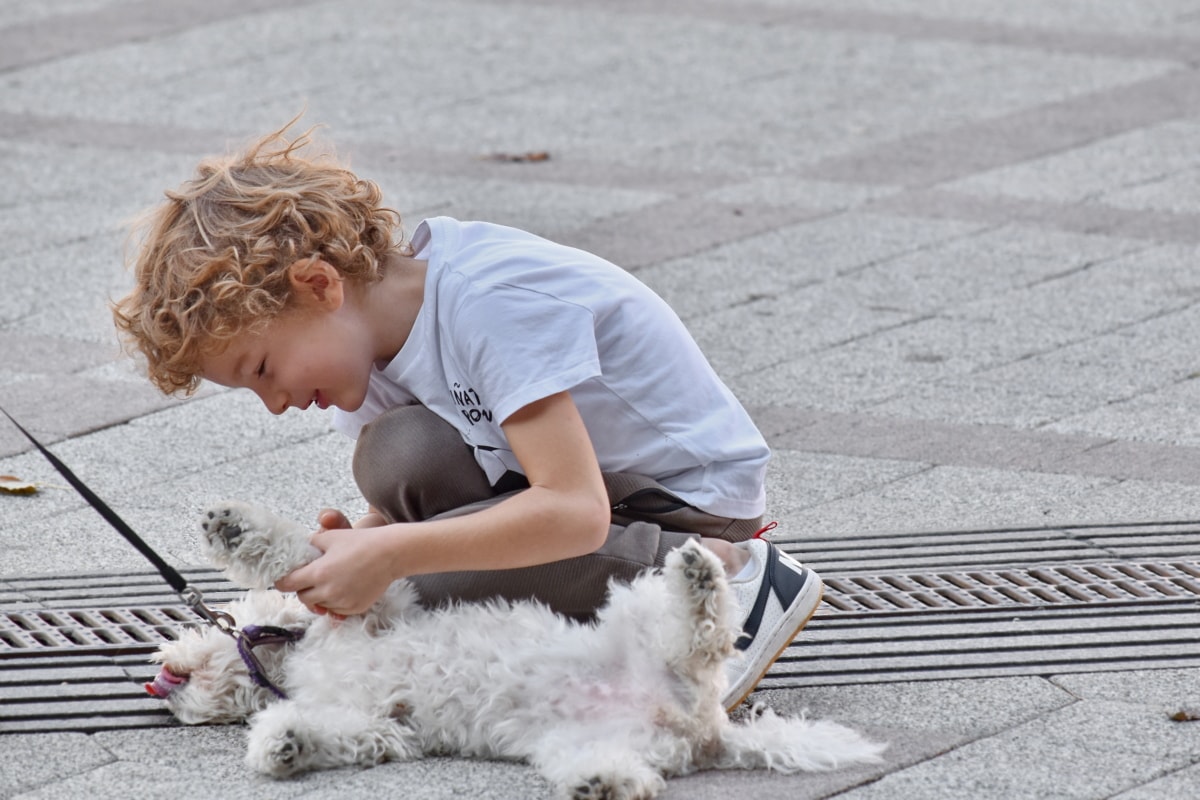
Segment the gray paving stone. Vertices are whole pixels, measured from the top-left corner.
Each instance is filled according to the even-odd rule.
[[[597,253],[633,271],[669,259],[701,252],[729,242],[749,238],[766,231],[819,215],[813,211],[772,206],[747,207],[723,205],[696,198],[670,201],[604,220],[572,232],[566,239],[566,243]]]
[[[242,763],[245,750],[245,725],[180,726],[157,729],[101,731],[91,735],[93,741],[122,761],[136,761],[168,768],[185,768],[195,765],[195,757],[203,757],[208,774],[226,777],[246,777],[246,771]]]
[[[5,391],[5,408],[28,430],[47,444],[69,435],[76,435],[127,421],[135,416],[156,411],[167,406],[169,402],[147,384],[131,386],[125,381],[96,380],[76,375],[43,375],[12,383]],[[7,455],[29,449],[28,441],[4,419],[4,427],[0,429],[0,455]]]
[[[983,225],[916,220],[866,213],[853,212],[832,214],[712,248],[705,252],[661,263],[639,271],[637,275],[663,297],[687,321],[733,306],[776,297],[788,290],[806,287],[847,274],[980,231]]]
[[[1097,504],[1097,493],[1115,482],[1107,479],[949,467],[938,467],[897,479],[868,491],[797,510],[786,520],[790,530],[818,530],[829,533],[891,532],[952,530],[1009,525],[1040,525],[1107,521],[1113,509]],[[1125,506],[1121,511],[1136,518],[1159,508],[1136,509]]]
[[[88,735],[76,734],[23,734],[4,736],[3,743],[5,757],[0,760],[0,797],[10,798],[32,789],[78,775],[85,775],[97,768],[115,761],[116,757]]]
[[[1066,522],[1073,513],[1078,521],[1086,520],[1116,522],[1147,522],[1177,520],[1194,520],[1198,518],[1197,510],[1200,506],[1200,493],[1195,485],[1183,485],[1154,480],[1125,479],[1115,483],[1100,483],[1095,490],[1078,498],[1065,499],[1061,506],[1051,512],[1055,521]]]
[[[927,462],[932,464],[977,467],[1007,468],[1026,471],[1053,471],[1062,460],[1078,459],[1084,464],[1090,452],[1110,443],[1090,437],[1040,434],[1014,431],[998,426],[971,426],[916,423],[907,420],[856,414],[827,414],[811,424],[779,435],[774,439],[778,444],[803,450],[851,454],[867,457]]]
[[[1179,382],[1072,416],[1058,419],[1045,429],[1066,433],[1087,433],[1132,441],[1151,441],[1167,444],[1194,446],[1200,445],[1200,424],[1194,412],[1200,399],[1200,382],[1191,376]]]
[[[402,214],[409,235],[423,217],[445,215],[463,219],[481,219],[525,229],[556,240],[567,240],[573,232],[592,222],[649,207],[666,199],[667,195],[662,192],[592,187],[582,188],[557,182],[540,180],[543,164],[511,164],[506,180],[500,177],[484,179],[422,172],[419,168],[407,166],[400,169],[380,164],[380,159],[357,159],[355,146],[351,145],[338,148],[368,177],[381,185],[388,203]],[[324,132],[329,139],[335,132]]]
[[[1075,68],[1069,77],[1057,74],[1051,84],[1061,93],[1036,104],[1027,103],[1038,93],[1024,89],[1025,105],[1003,116],[984,115],[986,121],[947,126],[939,135],[912,134],[857,151],[824,159],[804,172],[812,178],[920,186],[949,181],[1070,149],[1131,130],[1134,117],[1143,125],[1176,119],[1195,102],[1196,88],[1188,75],[1176,73],[1168,62],[1144,62],[1138,65],[1140,81],[1105,83],[1098,60],[1079,59],[1070,65]],[[992,94],[1003,95],[1005,88],[974,84],[968,79],[965,84]],[[1129,114],[1131,106],[1139,108],[1136,115]],[[1118,69],[1132,66],[1123,62]]]
[[[1196,790],[1196,786],[1200,784],[1200,763],[1192,765],[1170,773],[1158,779],[1113,796],[1113,800],[1162,800],[1166,798],[1181,798],[1191,796]]]
[[[734,205],[788,205],[831,210],[842,210],[855,208],[871,200],[891,194],[896,189],[871,185],[799,180],[789,177],[771,175],[758,177],[710,191],[705,196],[716,202]]]
[[[229,798],[233,800],[256,798],[271,800],[305,796],[304,786],[286,782],[272,783],[265,779],[222,777],[218,766],[217,775],[207,768],[212,759],[211,754],[205,754],[205,769],[197,770],[195,762],[174,767],[124,760],[96,768],[83,775],[48,784],[16,796],[22,800],[81,800],[86,797],[101,800],[123,800],[130,797],[131,787],[136,787],[137,792],[146,798],[164,798],[186,796]]]
[[[1130,335],[1153,349],[1166,350],[1171,344],[1159,334],[1160,319],[1174,310],[1190,310],[1190,284],[1183,270],[1186,249],[1172,247],[1139,252],[1094,264],[1079,260],[1079,269],[1037,258],[1048,269],[1067,267],[1054,274],[1021,271],[1010,251],[995,260],[1013,273],[1010,278],[987,268],[988,255],[978,270],[961,276],[964,255],[926,251],[913,258],[874,266],[867,271],[791,292],[781,297],[803,321],[819,318],[802,336],[797,323],[777,324],[778,310],[767,300],[753,305],[765,318],[721,336],[721,313],[693,324],[701,343],[751,402],[808,403],[827,408],[862,408],[889,401],[916,387],[928,393],[927,387],[975,373],[990,387],[1018,385],[1045,396],[1070,395],[1069,402],[1099,405],[1138,391],[1137,386],[1161,373],[1145,371],[1146,350],[1125,346]],[[1095,335],[1119,331],[1117,355],[1129,361],[1126,371],[1112,370],[1111,345]],[[1104,352],[1105,367],[1077,364],[1080,347]],[[767,326],[800,345],[789,350],[772,345]],[[1095,387],[1077,397],[1090,379],[1117,384],[1111,388]],[[1042,384],[1008,376],[1035,371]],[[1070,404],[1063,415],[1085,410]],[[997,249],[981,241],[978,251]],[[828,312],[819,316],[811,310],[820,307]]]
[[[1100,701],[1079,702],[995,736],[973,742],[937,758],[888,775],[874,783],[851,791],[842,796],[856,800],[871,798],[932,798],[969,796],[979,798],[1037,797],[1042,798],[1105,798],[1196,762],[1200,757],[1200,729],[1188,729],[1163,718],[1161,714],[1135,704]]]
[[[223,391],[114,428],[51,446],[51,450],[173,565],[208,565],[197,548],[195,531],[201,510],[222,499],[254,500],[301,520],[315,519],[316,512],[325,505],[344,507],[349,514],[366,512],[348,469],[353,442],[329,430],[327,416],[319,412],[292,412],[280,417],[270,416],[251,393]],[[77,496],[39,453],[29,452],[0,461],[0,472],[47,485],[37,496],[0,497],[0,546],[7,548],[3,574],[49,574],[85,570],[144,569],[146,561]]]
[[[875,404],[863,404],[869,413],[906,418],[1008,426],[1019,430],[1049,427],[1059,420],[1090,412],[1096,407],[1096,399],[1084,393],[1075,394],[1057,390],[1051,395],[1014,381],[988,381],[975,376],[962,376],[940,380],[936,385],[910,385],[887,399]],[[1096,434],[1108,439],[1105,429],[1054,429],[1083,435]]]
[[[1164,669],[1106,673],[1085,673],[1055,676],[1051,682],[1083,700],[1092,700],[1135,703],[1157,708],[1165,715],[1169,716],[1183,709],[1200,707],[1200,688],[1197,683],[1200,678],[1200,671],[1193,669]]]
[[[203,774],[194,775],[203,791],[193,790],[195,796],[286,798],[290,797],[331,798],[379,796],[398,793],[420,800],[439,800],[467,795],[485,798],[551,797],[550,789],[528,766],[508,763],[439,758],[429,758],[409,763],[389,763],[367,769],[351,768],[301,776],[280,782],[253,774],[244,764],[245,726],[204,726],[193,728],[182,727],[165,730],[119,731],[96,734],[93,738],[120,759],[122,770],[149,767],[148,773],[135,775],[136,781],[157,791],[153,796],[167,796],[199,761],[204,764]],[[115,772],[112,780],[115,789],[119,772]]]
[[[1072,704],[1076,700],[1068,691],[1041,677],[1016,677],[926,682],[902,682],[848,686],[813,687],[800,690],[768,690],[755,693],[753,699],[785,714],[805,713],[814,718],[828,718],[856,728],[882,731],[881,736],[894,745],[900,745],[904,738],[914,739],[941,734],[945,741],[966,742],[1000,733]]]
[[[99,345],[61,337],[31,335],[21,331],[0,331],[0,348],[5,354],[5,369],[13,373],[40,374],[74,373],[95,365],[108,362],[113,358],[113,345]]]
[[[1102,199],[1105,204],[1118,207],[1139,210],[1162,211],[1184,214],[1200,214],[1200,169],[1192,167],[1174,175],[1150,178],[1127,187],[1106,192]]]
[[[804,537],[806,529],[790,523],[801,518],[806,510],[839,500],[878,490],[894,481],[928,470],[928,465],[914,462],[859,458],[828,454],[818,454],[775,448],[768,472],[768,502],[767,517],[780,522],[779,534]]]
[[[890,308],[864,308],[857,298],[849,297],[835,284],[825,282],[752,299],[747,303],[688,320],[689,329],[718,373],[734,383],[748,374],[770,374],[783,391],[769,396],[746,395],[747,402],[803,405],[805,387],[798,374],[786,374],[790,362],[805,353],[832,347],[914,321],[917,317],[913,314]],[[795,395],[788,390],[795,385]]]
[[[548,800],[554,796],[549,787],[532,769],[523,765],[492,761],[430,758],[414,762],[382,765],[368,770],[347,770],[325,776],[304,796],[332,800],[353,796],[372,797],[397,793],[420,800],[446,800],[467,796],[491,800],[526,798],[533,800]]]
[[[69,18],[78,13],[91,11],[124,2],[134,2],[138,0],[65,0],[61,3],[44,4],[6,3],[0,10],[0,27],[7,28],[57,18]]]
[[[1190,143],[1194,141],[1200,126],[1195,120],[1167,120],[1158,125],[1137,129],[1016,165],[1007,166],[947,184],[948,189],[1059,202],[1074,202],[1095,199],[1105,203],[1110,192],[1121,198],[1130,189],[1173,173],[1193,170],[1200,162]],[[1125,207],[1139,207],[1126,200]]]
[[[1192,169],[1177,175],[1172,175],[1161,180],[1151,180],[1137,186],[1105,194],[1103,203],[1128,209],[1132,209],[1195,214],[1200,212],[1200,170]]]
[[[1154,343],[1132,331],[1133,335],[1121,334],[1102,335],[1041,355],[999,366],[974,375],[972,380],[980,386],[1020,388],[1021,392],[1061,399],[1062,416],[1072,416],[1155,391],[1177,383],[1186,377],[1189,371],[1186,359],[1176,354],[1157,364],[1152,362]],[[1136,345],[1143,343],[1147,346],[1139,350]]]
[[[1200,33],[1191,14],[1193,8],[1187,0],[1159,0],[1136,9],[1119,3],[1093,3],[1077,0],[1047,6],[1037,0],[1017,0],[999,7],[983,0],[938,4],[937,19],[964,20],[1005,25],[1014,27],[1048,28],[1064,33],[1075,31],[1166,34],[1190,27]],[[811,4],[820,7],[848,8],[895,14],[928,14],[929,6],[922,0],[825,0]]]

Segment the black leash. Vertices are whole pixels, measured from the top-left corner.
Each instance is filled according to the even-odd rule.
[[[254,683],[268,689],[280,698],[286,698],[286,694],[270,680],[260,662],[253,652],[253,648],[261,644],[295,643],[303,636],[304,630],[250,625],[238,630],[235,619],[227,613],[210,609],[204,604],[200,590],[188,584],[181,574],[165,561],[114,511],[71,471],[67,466],[45,447],[1,406],[0,410],[85,500],[115,529],[148,560],[152,563],[167,582],[199,617],[234,639],[239,653]],[[158,684],[157,678],[154,684],[147,684],[147,689],[153,696],[166,697],[172,689],[155,690]],[[180,679],[174,678],[170,683],[178,683]]]
[[[196,614],[209,623],[234,636],[235,622],[230,615],[209,609],[203,602],[202,592],[186,582],[181,574],[168,564],[114,511],[75,475],[70,469],[45,447],[4,409],[0,406],[0,411],[41,453],[79,494],[116,530],[148,560],[152,563],[170,586]]]

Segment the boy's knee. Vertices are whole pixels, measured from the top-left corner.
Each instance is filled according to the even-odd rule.
[[[412,405],[390,409],[362,428],[355,450],[352,465],[355,480],[365,499],[389,518],[398,521],[423,519],[451,508],[489,496],[492,491],[470,448],[452,426],[424,406]]]

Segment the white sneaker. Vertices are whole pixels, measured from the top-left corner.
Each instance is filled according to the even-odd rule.
[[[771,666],[811,618],[820,603],[823,592],[823,583],[814,571],[804,566],[772,544],[762,539],[754,539],[737,545],[747,549],[758,568],[750,579],[729,582],[734,598],[745,617],[742,633],[735,645],[738,651],[725,663],[728,686],[723,701],[727,710],[731,711],[746,699]]]

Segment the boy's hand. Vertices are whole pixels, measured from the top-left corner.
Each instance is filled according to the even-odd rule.
[[[313,612],[339,618],[364,612],[380,597],[392,581],[390,574],[381,565],[375,546],[371,528],[387,523],[382,516],[373,511],[358,521],[359,530],[351,531],[352,525],[343,513],[334,509],[323,509],[317,517],[321,528],[310,539],[311,544],[323,553],[321,557],[279,579],[275,585],[276,590],[296,593],[301,602]]]
[[[354,527],[344,513],[339,510],[330,508],[324,508],[318,514],[318,523],[321,530],[340,529],[344,529]]]

